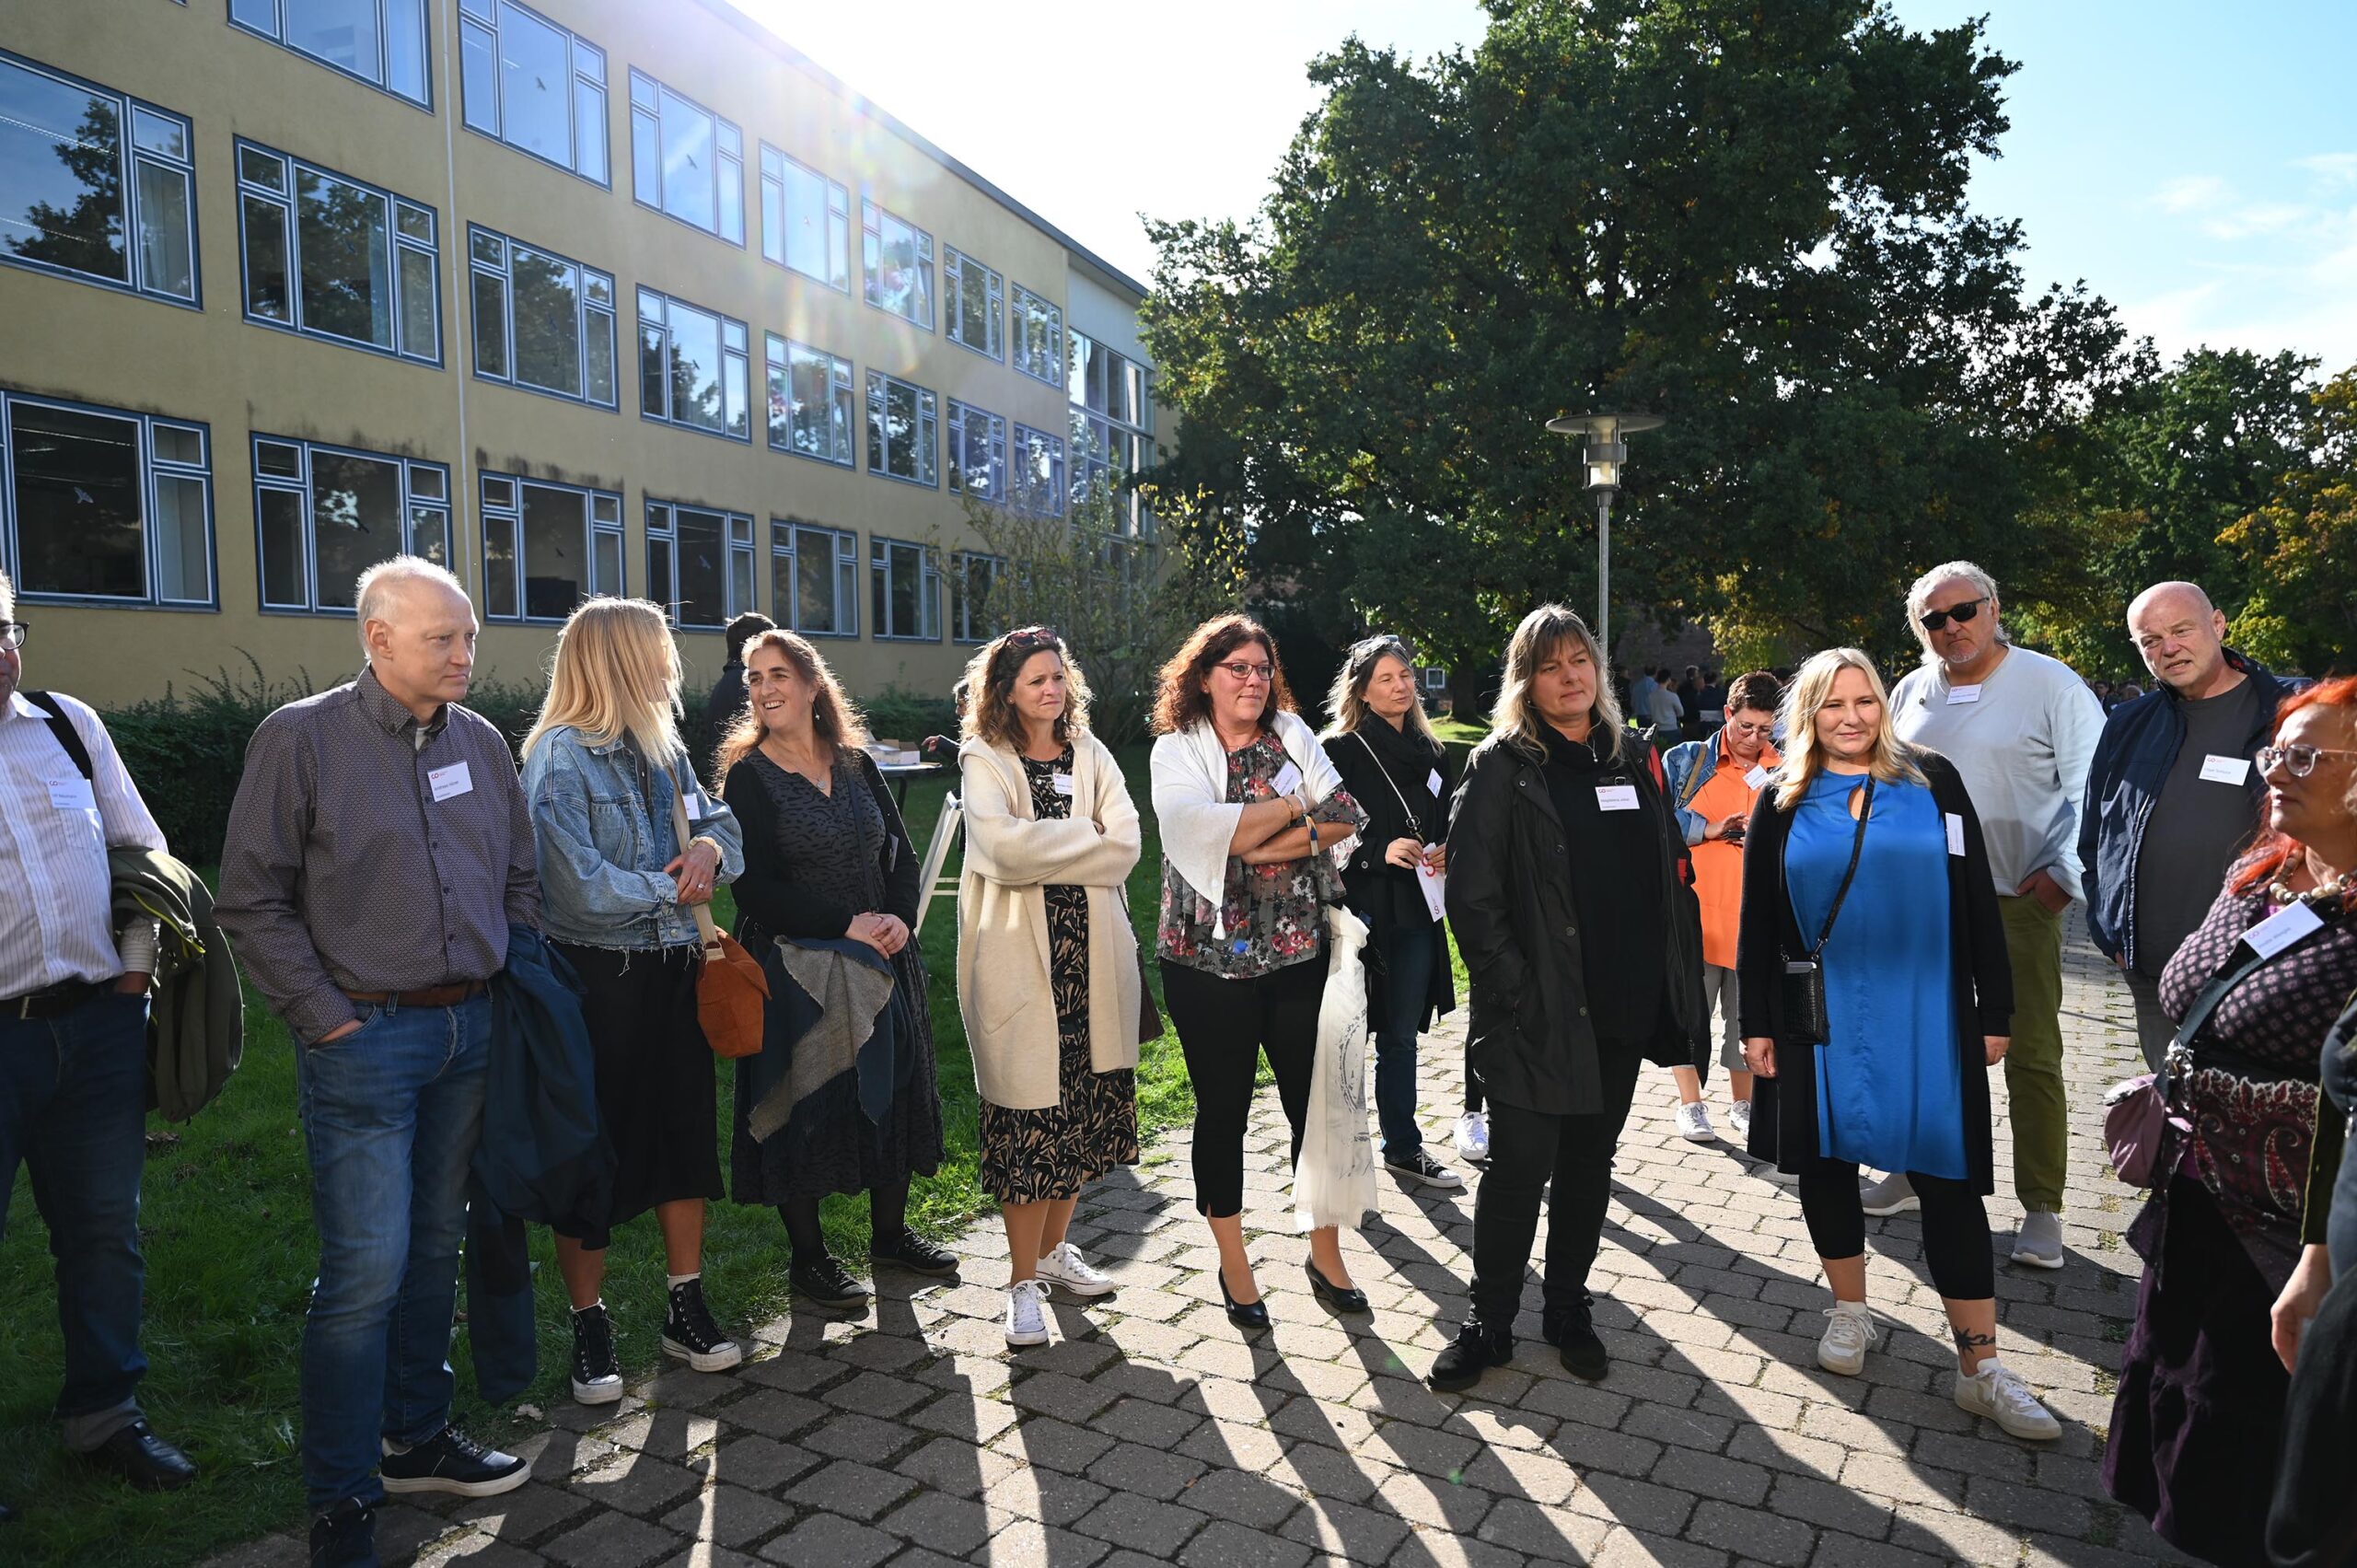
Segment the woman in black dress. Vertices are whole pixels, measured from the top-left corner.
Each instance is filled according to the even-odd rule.
[[[739,1061],[732,1153],[736,1201],[778,1208],[794,1252],[789,1282],[796,1292],[827,1306],[857,1306],[869,1293],[826,1250],[819,1206],[827,1194],[867,1191],[871,1199],[872,1258],[932,1276],[955,1272],[955,1256],[907,1229],[906,1211],[911,1178],[937,1170],[945,1144],[923,964],[911,933],[918,895],[919,861],[888,789],[865,750],[865,728],[822,658],[806,640],[780,629],[759,633],[745,648],[749,708],[720,749],[725,798],[744,829],[746,869],[736,887],[739,939],[759,958],[772,945],[848,940],[865,945],[889,962],[894,1051],[884,1113],[870,1109],[876,1084],[853,1065],[795,1100],[789,1120],[761,1138],[750,1124],[756,1057]]]

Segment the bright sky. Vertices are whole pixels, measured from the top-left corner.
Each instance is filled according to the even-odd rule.
[[[2349,0],[2251,0],[2233,8],[2185,0],[1894,0],[1907,24],[1929,29],[1987,11],[1993,45],[2024,66],[2006,85],[2013,129],[1975,177],[1975,205],[2026,222],[2029,284],[2083,278],[2170,356],[2198,343],[2314,354],[2330,372],[2357,363],[2357,118],[2347,75],[2357,55],[2357,6]],[[1419,55],[1479,39],[1485,17],[1472,0],[1194,0],[1174,11],[1109,6],[1097,0],[1028,0],[977,11],[968,0],[904,0],[884,11],[772,0],[734,0],[850,84],[1133,277],[1148,282],[1154,255],[1136,216],[1246,216],[1260,202],[1278,157],[1316,99],[1302,65],[1350,32]]]

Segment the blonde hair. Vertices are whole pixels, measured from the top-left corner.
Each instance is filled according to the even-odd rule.
[[[1887,691],[1869,656],[1853,646],[1822,650],[1805,661],[1786,689],[1779,715],[1786,738],[1776,777],[1775,804],[1779,809],[1792,810],[1824,767],[1824,753],[1817,735],[1816,717],[1829,697],[1836,679],[1844,668],[1863,671],[1882,711],[1881,722],[1868,762],[1868,771],[1878,782],[1924,784],[1925,779],[1916,761],[1917,749],[1898,738]]]
[[[814,734],[830,756],[844,747],[865,747],[871,738],[863,715],[846,694],[838,679],[816,648],[802,636],[778,627],[750,636],[743,647],[743,660],[749,670],[755,655],[765,649],[777,649],[799,677],[813,687],[812,717]],[[765,729],[758,710],[749,705],[719,744],[714,758],[715,775],[724,779],[730,771],[760,747]]]
[[[1405,643],[1396,635],[1380,634],[1361,640],[1351,647],[1329,691],[1326,704],[1330,725],[1324,734],[1330,738],[1356,731],[1370,714],[1364,693],[1383,657],[1396,657],[1407,667],[1413,683],[1417,665]],[[1440,745],[1422,706],[1421,689],[1414,689],[1414,699],[1405,716],[1406,726],[1435,748]]]
[[[1565,606],[1547,603],[1527,613],[1510,638],[1501,688],[1491,716],[1493,741],[1512,746],[1534,761],[1545,759],[1547,725],[1529,696],[1529,685],[1540,668],[1573,644],[1585,650],[1594,666],[1596,687],[1591,715],[1590,743],[1600,758],[1620,761],[1623,717],[1613,687],[1607,654],[1582,617]]]
[[[649,601],[598,595],[579,605],[560,631],[552,656],[549,689],[539,714],[520,749],[527,759],[546,734],[562,727],[575,728],[593,744],[604,745],[627,737],[647,759],[663,761],[681,749],[677,719],[680,710],[681,668],[664,610]]]
[[[1059,633],[1047,626],[1029,626],[1006,633],[984,645],[968,664],[961,684],[967,696],[961,719],[961,737],[1019,753],[1025,741],[1025,726],[1013,703],[1013,688],[1026,664],[1036,654],[1051,653],[1059,657],[1067,680],[1065,707],[1054,724],[1056,741],[1068,745],[1076,735],[1087,732],[1091,690]]]

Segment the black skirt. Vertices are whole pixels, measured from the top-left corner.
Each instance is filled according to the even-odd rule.
[[[608,1246],[611,1229],[664,1202],[690,1199],[718,1200],[724,1195],[716,1137],[716,1067],[696,1012],[698,947],[625,951],[559,942],[552,944],[575,968],[584,986],[584,1012],[595,1052],[598,1102],[617,1161],[610,1198],[601,1213],[575,1214],[553,1229],[592,1249]]]

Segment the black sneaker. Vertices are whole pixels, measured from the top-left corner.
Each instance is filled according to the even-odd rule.
[[[309,1568],[381,1568],[375,1544],[373,1509],[355,1499],[345,1499],[315,1518],[309,1532]]]
[[[814,1260],[796,1259],[790,1267],[789,1281],[792,1291],[820,1305],[834,1307],[854,1307],[864,1305],[869,1297],[868,1288],[853,1277],[832,1255],[823,1254]]]
[[[960,1266],[957,1255],[904,1228],[899,1237],[889,1245],[871,1246],[871,1261],[888,1261],[916,1273],[936,1277],[953,1275]]]
[[[743,1359],[741,1348],[719,1330],[702,1298],[700,1277],[688,1279],[670,1288],[668,1315],[661,1341],[662,1351],[668,1355],[686,1361],[694,1370],[705,1372],[723,1371],[738,1365]]]
[[[485,1446],[450,1424],[431,1438],[396,1454],[388,1441],[380,1464],[381,1481],[387,1493],[441,1493],[466,1497],[483,1497],[500,1494],[524,1485],[529,1476],[529,1461]]]
[[[1585,1300],[1578,1305],[1548,1309],[1542,1317],[1542,1338],[1559,1349],[1562,1365],[1574,1376],[1590,1382],[1602,1379],[1608,1372],[1609,1355],[1603,1342],[1593,1328],[1590,1305]]]
[[[1454,1342],[1438,1354],[1425,1381],[1436,1391],[1456,1392],[1473,1387],[1486,1369],[1510,1363],[1515,1346],[1510,1330],[1491,1330],[1476,1318],[1468,1318]]]
[[[1385,1161],[1386,1167],[1407,1180],[1419,1184],[1446,1189],[1458,1189],[1464,1185],[1464,1179],[1458,1171],[1435,1160],[1423,1148],[1420,1148],[1396,1159],[1387,1155]]]
[[[572,1393],[577,1402],[592,1406],[618,1402],[623,1395],[623,1383],[610,1320],[601,1302],[572,1313],[574,1343],[571,1368]]]

